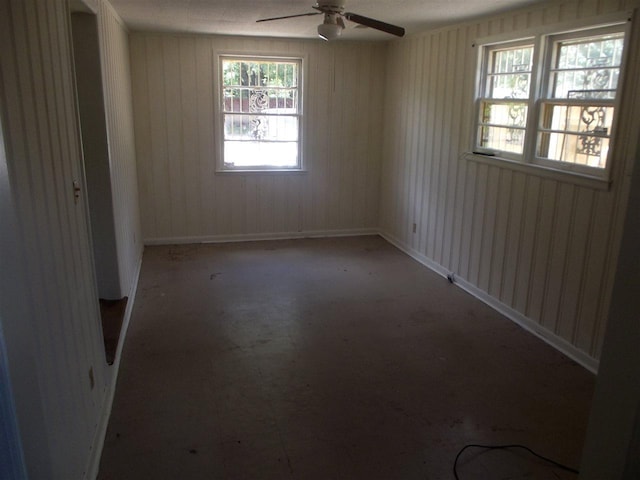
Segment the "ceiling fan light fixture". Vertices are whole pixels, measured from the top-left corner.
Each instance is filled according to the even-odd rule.
[[[324,22],[317,27],[319,37],[326,41],[334,40],[340,37],[344,26],[338,20],[336,14],[330,14],[326,13],[325,16]]]
[[[255,20],[258,22],[262,22],[288,19],[298,17],[314,16],[324,14],[324,20],[322,24],[317,27],[318,35],[326,41],[334,40],[340,37],[345,26],[345,20],[348,20],[362,27],[366,27],[400,37],[405,36],[405,29],[401,27],[387,23],[351,12],[345,12],[345,0],[317,0],[316,4],[311,7],[316,11],[305,13],[267,18]]]
[[[341,36],[342,29],[339,25],[335,24],[320,24],[317,28],[318,33],[319,37],[326,41],[334,40]]]

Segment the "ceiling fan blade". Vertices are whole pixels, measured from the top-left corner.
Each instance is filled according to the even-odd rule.
[[[311,16],[319,15],[322,13],[320,12],[312,12],[308,13],[300,14],[284,16],[268,18],[256,20],[256,23],[269,21],[285,19],[298,17]]]
[[[400,37],[404,36],[405,32],[404,28],[400,27],[377,20],[350,12],[345,12],[344,17],[353,22]]]

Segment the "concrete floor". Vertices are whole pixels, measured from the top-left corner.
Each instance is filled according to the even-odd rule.
[[[466,443],[520,443],[563,463],[578,466],[596,377],[532,335],[394,248],[378,236],[146,248],[131,324],[124,349],[115,399],[101,463],[99,479],[453,479],[452,466],[456,454]],[[519,451],[466,451],[457,468],[461,480],[522,478],[569,479],[576,475],[552,469]]]

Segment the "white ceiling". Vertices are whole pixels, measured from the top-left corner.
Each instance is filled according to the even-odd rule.
[[[255,24],[257,19],[311,12],[316,0],[109,0],[131,30],[146,30],[237,35],[312,38],[317,38],[316,26],[323,21],[321,16],[302,17]],[[410,34],[435,26],[459,22],[477,16],[500,12],[548,0],[346,0],[346,10],[403,27]],[[347,28],[343,33],[343,38],[352,39],[382,40],[394,37],[369,28],[355,28],[356,24],[347,21]]]

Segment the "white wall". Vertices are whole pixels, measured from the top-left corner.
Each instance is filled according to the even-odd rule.
[[[640,299],[638,292],[640,281],[640,256],[638,252],[640,242],[640,148],[636,154],[630,197],[612,299],[599,373],[581,466],[581,479],[586,480],[599,480],[604,478],[634,480],[640,478],[640,351]]]
[[[10,366],[15,387],[28,379],[33,385],[22,386],[37,392],[37,396],[27,395],[16,389],[19,423],[29,477],[69,479],[82,477],[91,448],[97,420],[100,416],[109,377],[104,356],[88,238],[88,229],[84,198],[76,204],[73,197],[72,182],[83,178],[76,118],[69,38],[69,21],[65,2],[28,0],[0,2],[0,42],[2,73],[2,98],[8,170],[19,228],[20,247],[15,253],[28,286],[21,294],[26,296],[26,316],[2,317],[5,330],[29,326],[21,333],[31,338],[13,338],[29,348],[23,352],[14,351],[15,342],[8,346]],[[34,411],[41,423],[33,423],[29,417]],[[89,375],[93,369],[94,385],[92,389]]]
[[[23,450],[18,428],[16,399],[14,393],[16,389],[24,394],[28,388],[12,384],[12,378],[20,381],[19,373],[30,370],[28,366],[32,356],[25,360],[24,365],[15,367],[15,360],[23,349],[19,342],[24,336],[25,327],[15,322],[9,323],[7,319],[26,316],[26,302],[20,286],[24,285],[24,279],[15,256],[19,243],[10,181],[8,175],[7,158],[4,139],[2,102],[0,99],[0,273],[0,336],[0,478],[11,480],[22,480],[26,475]],[[32,411],[30,416],[35,419],[42,411]],[[8,364],[11,356],[13,365]]]
[[[120,299],[122,295],[118,262],[113,205],[111,170],[107,132],[103,82],[97,16],[91,13],[80,13],[73,11],[71,18],[74,65],[81,133],[84,165],[92,240],[93,255],[96,274],[98,295],[102,299]]]
[[[108,2],[101,0],[99,4],[98,16],[104,89],[111,174],[116,242],[118,255],[118,266],[122,296],[128,296],[136,280],[143,247],[138,198],[138,186],[135,145],[130,61],[129,52],[129,34],[121,19]]]
[[[294,40],[132,33],[131,41],[134,111],[143,232],[146,242],[163,242],[248,237],[263,237],[309,233],[369,231],[377,227],[379,175],[386,52],[385,44],[338,42],[329,45],[319,40]],[[309,172],[289,174],[215,174],[214,111],[214,53],[218,51],[307,55],[307,71],[304,138],[304,156]]]
[[[589,17],[596,23],[602,14],[628,11],[638,1],[556,1],[512,13],[428,32],[391,43],[388,54],[380,226],[387,237],[419,259],[444,273],[453,271],[460,284],[588,366],[596,370],[604,333],[628,187],[628,174],[639,129],[637,112],[640,105],[636,91],[638,65],[631,62],[624,91],[616,147],[611,153],[613,164],[611,189],[605,190],[570,183],[558,177],[512,168],[494,161],[470,161],[461,154],[470,150],[476,51],[473,45],[477,38],[512,32],[516,35],[526,29]]]
[[[102,339],[84,190],[78,202],[73,199],[73,180],[84,183],[71,57],[70,22],[67,2],[43,0],[1,0],[0,6],[0,102],[6,152],[7,175],[16,227],[10,234],[17,239],[10,252],[3,241],[3,276],[11,274],[10,291],[3,290],[1,319],[6,342],[7,360],[27,472],[30,478],[75,479],[84,477],[95,464],[114,382],[114,370],[106,365]],[[127,285],[133,285],[142,247],[131,239],[138,232],[136,204],[135,171],[131,108],[127,93],[128,52],[126,33],[109,7],[100,2],[101,33],[105,47],[105,83],[110,90],[106,96],[112,166],[117,171],[114,182],[119,194],[116,217],[124,242],[117,244]],[[2,223],[3,235],[10,225]]]

